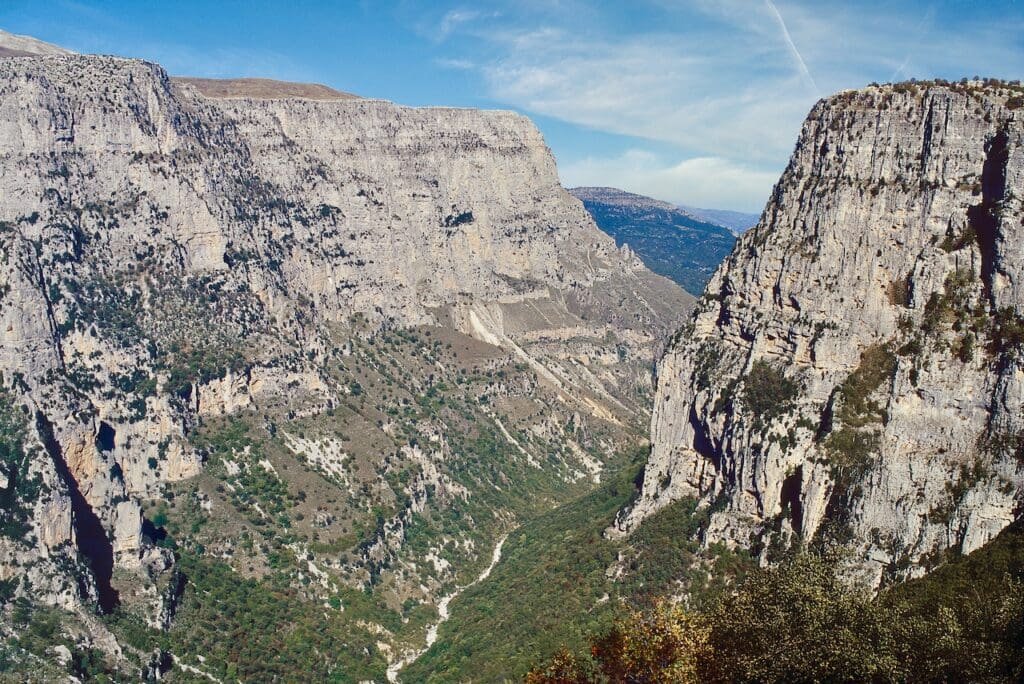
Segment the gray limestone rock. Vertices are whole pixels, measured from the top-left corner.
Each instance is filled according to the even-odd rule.
[[[713,511],[704,540],[754,548],[766,562],[778,546],[825,535],[853,543],[875,581],[922,573],[951,551],[966,553],[982,545],[1020,515],[1024,485],[1024,336],[1024,207],[1024,131],[1019,88],[997,84],[878,86],[839,94],[816,105],[807,119],[789,165],[777,184],[760,225],[744,235],[710,283],[693,316],[660,362],[651,437],[653,448],[639,500],[621,514],[609,534],[627,534],[650,514],[683,497],[694,497]]]

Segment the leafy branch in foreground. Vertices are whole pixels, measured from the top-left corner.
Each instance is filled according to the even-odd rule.
[[[546,664],[535,668],[526,677],[527,684],[588,684],[609,683],[842,681],[851,682],[979,681],[998,682],[1019,681],[1024,674],[1024,599],[1020,563],[990,581],[959,584],[942,579],[946,591],[924,583],[875,596],[843,579],[837,561],[802,552],[777,567],[754,573],[732,593],[704,612],[691,612],[659,602],[649,613],[634,612],[618,620],[609,632],[592,640],[588,656],[577,656],[563,649]],[[928,611],[922,611],[914,593],[936,600]],[[971,578],[974,569],[960,571]]]

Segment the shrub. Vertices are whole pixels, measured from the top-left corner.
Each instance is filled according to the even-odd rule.
[[[27,444],[27,419],[15,406],[12,395],[0,389],[0,471],[6,482],[0,490],[0,535],[23,542],[30,531],[31,504],[38,497],[42,484],[40,475],[30,473],[31,451]]]
[[[992,341],[993,351],[997,353],[1008,352],[1017,354],[1024,343],[1024,318],[1019,315],[1016,310],[1011,307],[1003,307],[996,312],[993,322]]]
[[[873,422],[884,421],[886,416],[883,408],[869,397],[885,382],[891,379],[896,370],[897,360],[889,345],[875,345],[865,348],[858,366],[840,387],[839,392],[840,403],[839,416],[844,424],[851,427],[860,427]]]
[[[797,553],[777,566],[754,573],[707,611],[691,613],[658,604],[649,615],[629,614],[604,635],[592,640],[593,663],[563,650],[545,667],[535,668],[527,680],[532,684],[565,684],[665,682],[851,682],[1020,681],[1024,671],[1024,554],[1024,529],[1019,522],[975,554],[954,561],[930,575],[877,595],[846,580],[838,558],[830,554]]]
[[[910,278],[904,278],[906,279],[894,280],[889,283],[887,290],[887,296],[890,304],[894,306],[908,307],[910,300]]]
[[[868,467],[872,460],[872,455],[878,451],[879,436],[876,431],[866,431],[844,427],[828,436],[824,444],[828,457],[829,463],[836,468],[846,471],[854,478]]]
[[[532,670],[526,677],[527,684],[583,684],[600,681],[619,682],[642,682],[652,684],[685,684],[698,681],[698,665],[710,655],[708,642],[709,632],[704,622],[692,616],[679,607],[660,601],[650,612],[632,611],[624,618],[617,621],[608,633],[591,641],[591,655],[602,678],[596,674],[594,664],[579,659],[563,648],[556,654],[548,665]]]
[[[789,411],[801,388],[798,382],[787,377],[782,369],[763,360],[756,360],[744,380],[741,395],[743,404],[753,416],[757,427],[762,427]]]
[[[868,592],[846,584],[839,578],[835,561],[811,554],[799,554],[782,565],[751,576],[734,595],[724,599],[710,615],[710,644],[713,655],[702,667],[702,681],[730,682],[735,681],[869,681],[898,679],[900,657],[892,627],[884,610],[872,601]]]

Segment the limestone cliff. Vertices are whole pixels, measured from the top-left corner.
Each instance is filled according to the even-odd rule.
[[[689,298],[598,231],[580,204],[560,187],[551,154],[530,120],[512,113],[451,109],[415,109],[355,98],[211,98],[148,62],[93,56],[55,55],[0,58],[0,372],[30,430],[31,472],[43,485],[32,505],[32,533],[22,538],[0,537],[0,581],[32,575],[34,597],[69,606],[90,595],[109,607],[117,600],[110,579],[118,567],[159,576],[172,561],[142,516],[141,501],[160,498],[164,484],[195,476],[203,469],[203,453],[187,438],[198,419],[249,409],[300,417],[331,409],[354,390],[333,378],[328,367],[350,350],[338,329],[357,314],[373,328],[422,325],[448,327],[509,351],[574,413],[620,427],[646,417],[636,389],[647,381],[643,364]]]
[[[1024,485],[1024,250],[1024,123],[1020,87],[990,82],[871,87],[818,102],[807,118],[794,153],[756,228],[745,234],[709,284],[689,324],[678,333],[659,366],[650,458],[639,499],[619,516],[613,534],[627,533],[654,511],[681,497],[695,497],[713,512],[704,540],[752,547],[763,559],[798,538],[830,537],[853,543],[876,581],[920,573],[952,552],[975,550],[1020,515]]]

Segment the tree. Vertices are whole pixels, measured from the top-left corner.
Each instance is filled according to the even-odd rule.
[[[552,659],[547,665],[532,670],[526,677],[527,684],[588,684],[605,681],[624,684],[686,684],[698,681],[698,669],[701,662],[710,656],[707,626],[700,620],[679,608],[661,600],[650,612],[634,611],[616,622],[612,629],[602,637],[591,640],[591,654],[602,677],[596,673],[591,663],[580,660],[563,648]]]
[[[637,611],[617,622],[608,634],[592,643],[591,651],[602,672],[610,681],[634,684],[684,684],[698,681],[698,669],[710,658],[709,630],[704,621],[685,612],[681,607],[658,601],[652,612],[645,613]]]
[[[839,575],[836,561],[801,552],[779,566],[754,574],[731,596],[726,597],[711,613],[710,643],[715,656],[701,673],[701,681],[891,681],[900,679],[901,652],[893,627],[884,608],[874,602],[870,593],[843,580]]]

